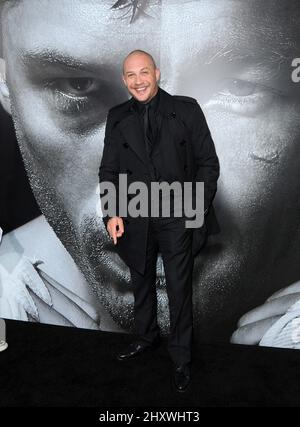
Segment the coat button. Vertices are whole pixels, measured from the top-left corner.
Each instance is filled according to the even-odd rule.
[[[128,148],[129,146],[130,145],[126,142],[124,143],[123,144],[124,148]]]

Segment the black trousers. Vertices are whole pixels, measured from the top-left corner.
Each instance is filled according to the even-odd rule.
[[[191,362],[193,330],[192,295],[192,278],[194,259],[192,255],[192,230],[184,227],[185,218],[160,218],[149,218],[149,229],[147,243],[146,269],[143,275],[131,268],[130,270],[135,302],[134,305],[135,327],[140,339],[150,344],[159,337],[160,333],[157,321],[156,267],[158,252],[161,252],[166,278],[166,283],[170,315],[170,330],[167,347],[172,361],[176,364],[182,364]]]

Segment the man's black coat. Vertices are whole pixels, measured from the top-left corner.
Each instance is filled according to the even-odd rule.
[[[219,175],[219,164],[212,138],[203,113],[197,101],[193,98],[180,96],[172,96],[159,87],[160,95],[159,104],[156,112],[157,134],[151,155],[153,164],[159,175],[158,181],[178,182],[204,182],[205,201],[204,206],[206,212],[204,226],[193,231],[193,254],[196,255],[205,243],[207,235],[219,232],[219,227],[212,204],[217,187],[217,182]],[[101,182],[106,181],[113,182],[118,189],[119,174],[127,174],[128,187],[133,181],[141,181],[145,183],[150,191],[149,161],[147,155],[144,139],[143,129],[135,105],[135,99],[131,99],[109,110],[106,126],[103,155],[99,171],[100,191],[102,195]],[[147,237],[149,218],[145,217],[133,218],[129,216],[124,219],[124,234],[118,240],[116,247],[117,252],[127,265],[134,268],[143,274],[145,267],[145,261]],[[102,218],[106,226],[109,217],[107,216]]]

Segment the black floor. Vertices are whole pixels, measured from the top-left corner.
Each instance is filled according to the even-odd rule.
[[[238,406],[300,406],[300,351],[225,345],[205,345],[195,348],[192,383],[189,391],[183,394],[173,390],[171,383],[172,366],[164,346],[133,361],[119,362],[113,357],[118,350],[131,341],[132,335],[92,331],[13,321],[7,321],[7,340],[10,347],[0,355],[0,407],[15,406],[129,407],[175,407]]]

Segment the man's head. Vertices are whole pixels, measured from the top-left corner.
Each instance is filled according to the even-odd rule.
[[[156,66],[154,59],[149,53],[141,50],[135,50],[129,54],[128,54],[123,63],[123,80],[129,92],[134,98],[143,103],[149,102],[156,94],[158,90],[158,83],[160,76],[160,71]]]

